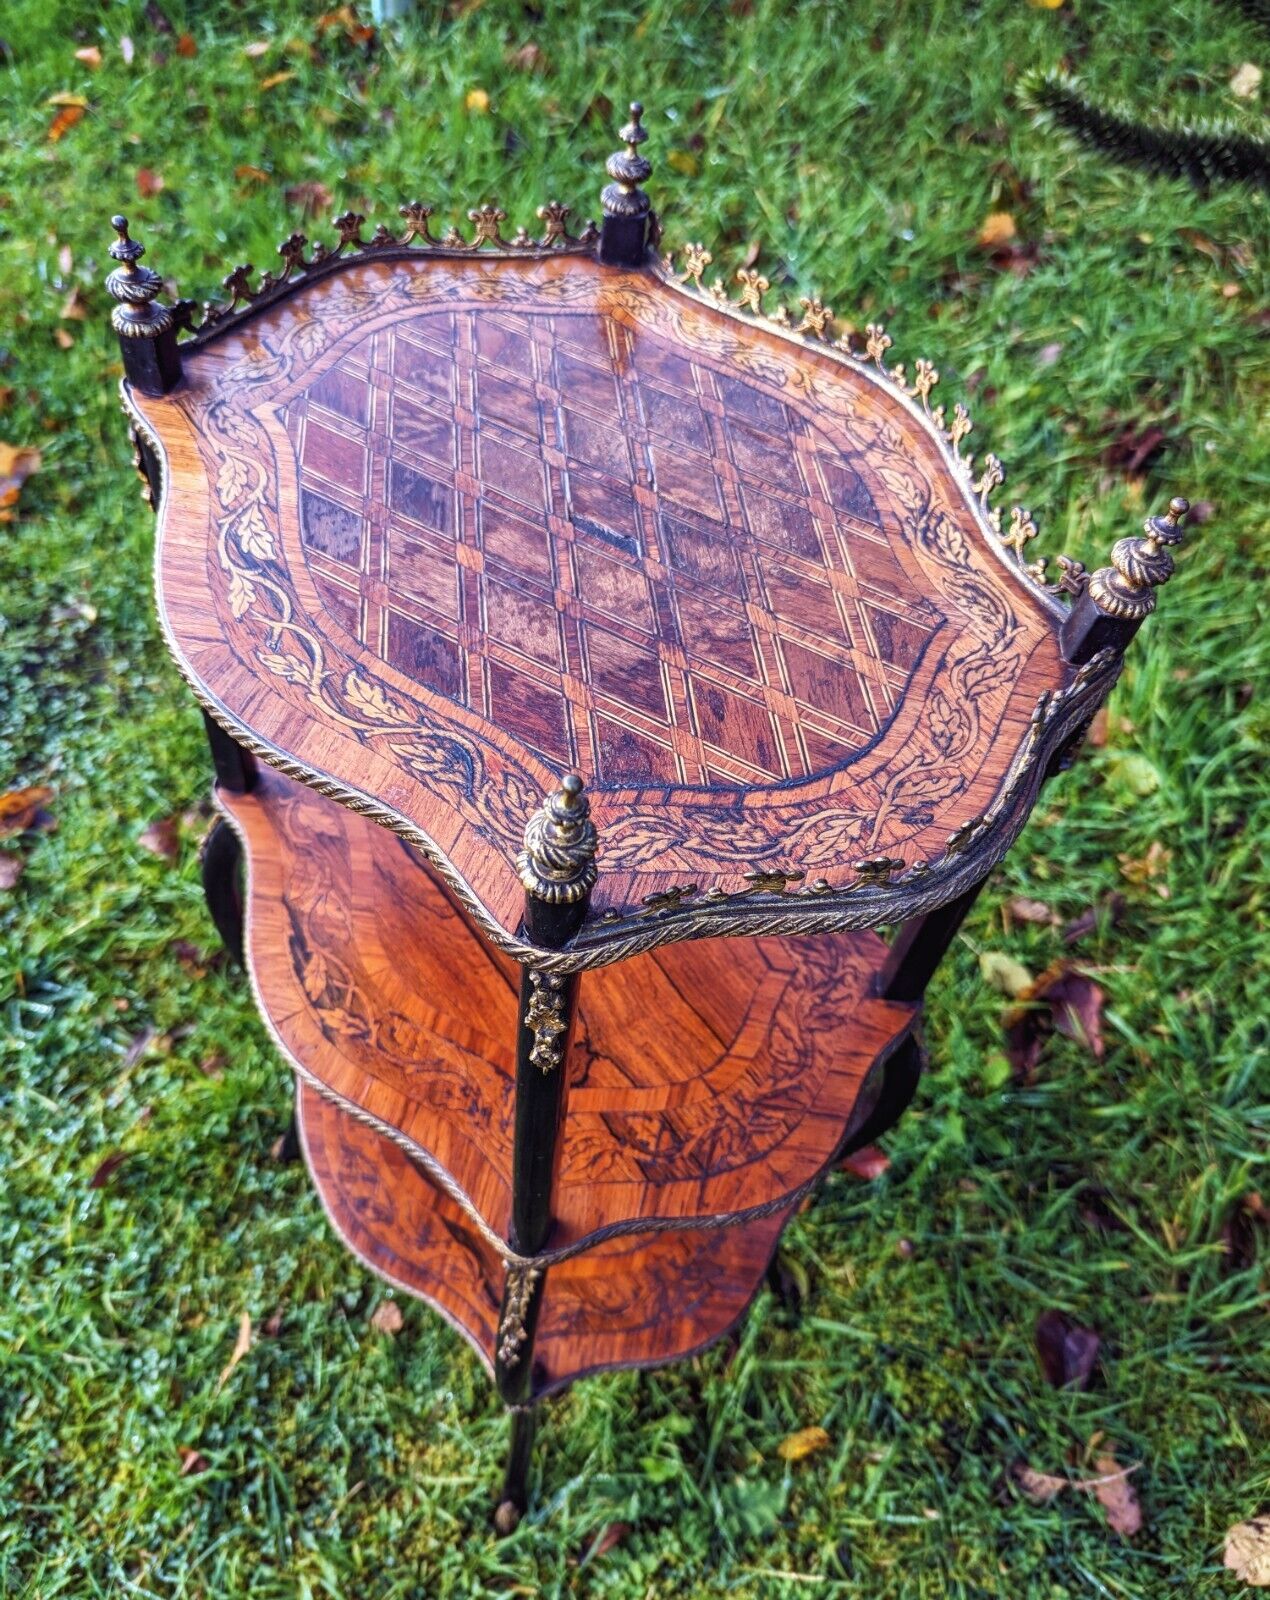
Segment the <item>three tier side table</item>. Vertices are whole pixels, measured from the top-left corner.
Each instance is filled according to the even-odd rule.
[[[927,982],[976,894],[1115,681],[1125,648],[1170,572],[1185,501],[1116,545],[1110,566],[1092,574],[1060,557],[1058,583],[1031,557],[1032,517],[993,506],[1002,465],[968,453],[969,415],[935,403],[936,368],[891,365],[885,329],[837,338],[832,311],[809,293],[791,316],[756,267],[708,281],[705,248],[662,257],[637,106],[602,191],[603,221],[571,233],[569,207],[544,204],[532,237],[489,204],[439,233],[429,204],[402,205],[398,229],[340,215],[330,245],[289,236],[272,271],[233,270],[220,303],[170,305],[119,217],[111,289],[138,465],[157,515],[157,598],[166,641],[207,717],[220,817],[204,849],[204,882],[216,924],[245,962],[264,1021],[296,1077],[300,1142],[332,1227],[374,1272],[439,1310],[487,1363],[513,1418],[500,1528],[524,1510],[535,1405],[585,1373],[683,1358],[721,1336],[746,1310],[792,1212],[837,1158],[890,1126],[911,1098],[922,1061],[913,1033]]]

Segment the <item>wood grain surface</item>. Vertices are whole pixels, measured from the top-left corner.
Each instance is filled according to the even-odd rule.
[[[571,1055],[551,1252],[572,1251],[610,1232],[661,1223],[676,1225],[779,1206],[813,1180],[834,1156],[869,1068],[909,1029],[918,1008],[873,998],[869,986],[886,948],[873,934],[786,939],[700,941],[653,952],[584,976]],[[486,945],[459,913],[436,876],[396,835],[268,769],[253,792],[218,797],[245,840],[249,866],[247,955],[259,1001],[277,1040],[301,1073],[405,1139],[497,1241],[508,1237],[518,966]]]
[[[616,1238],[548,1268],[534,1351],[533,1392],[537,1398],[583,1375],[610,1367],[657,1364],[689,1355],[721,1336],[737,1321],[758,1288],[792,1206],[765,1218],[720,1229],[691,1229]],[[502,1259],[460,1206],[433,1183],[400,1147],[301,1081],[297,1093],[298,1119],[307,1162],[326,1212],[342,1241],[369,1267],[395,1285],[428,1302],[454,1324],[492,1370],[505,1268]]]
[[[162,400],[131,396],[165,461],[157,562],[161,615],[179,662],[219,717],[334,791],[366,797],[415,833],[497,926],[514,932],[522,903],[513,863],[527,818],[567,769],[586,778],[603,846],[592,916],[638,911],[644,898],[692,882],[699,893],[739,891],[753,870],[799,871],[836,889],[854,883],[860,858],[929,862],[1001,792],[1039,695],[1065,686],[1053,614],[992,551],[931,426],[860,367],[684,296],[652,276],[571,259],[360,262],[296,293],[189,354],[184,384]]]

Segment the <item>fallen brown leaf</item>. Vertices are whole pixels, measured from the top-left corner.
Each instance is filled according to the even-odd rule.
[[[990,250],[995,250],[1015,239],[1017,235],[1017,229],[1013,216],[1007,212],[992,212],[986,216],[977,234],[977,241],[981,247]]]
[[[259,88],[262,92],[266,92],[294,78],[295,72],[288,70],[282,70],[267,75],[260,81]]]
[[[143,198],[150,198],[161,192],[165,186],[165,182],[161,174],[150,168],[142,167],[136,171],[135,180],[139,195]]]
[[[885,1174],[889,1170],[890,1162],[885,1153],[874,1145],[866,1145],[846,1156],[838,1164],[838,1169],[864,1181],[873,1181]]]
[[[1033,978],[1027,967],[1006,953],[993,951],[982,951],[979,957],[980,970],[985,982],[999,992],[1014,998],[1024,998],[1032,988]]]
[[[475,88],[469,91],[465,99],[465,106],[468,111],[479,114],[484,114],[489,110],[490,96],[484,88]]]
[[[1089,1387],[1097,1361],[1101,1340],[1095,1331],[1077,1324],[1061,1312],[1051,1309],[1041,1314],[1036,1324],[1035,1339],[1039,1358],[1047,1381],[1055,1388],[1074,1387],[1083,1391]]]
[[[226,1054],[221,1051],[214,1051],[203,1057],[198,1063],[199,1069],[204,1075],[215,1081],[219,1081],[223,1076],[227,1060]]]
[[[1010,1470],[1010,1476],[1027,1498],[1036,1504],[1045,1504],[1071,1485],[1071,1480],[1062,1476],[1040,1473],[1023,1462],[1015,1462]]]
[[[1168,435],[1164,426],[1159,423],[1126,422],[1119,426],[1102,452],[1102,461],[1111,470],[1130,478],[1140,476],[1162,451],[1168,442]]]
[[[397,1302],[392,1299],[383,1299],[376,1308],[370,1319],[370,1325],[378,1331],[391,1337],[401,1330],[404,1321],[402,1312]]]
[[[1166,876],[1173,854],[1157,839],[1153,839],[1144,857],[1135,858],[1126,853],[1117,855],[1120,872],[1125,881],[1136,886],[1151,886],[1160,898],[1169,899],[1169,887],[1167,883],[1158,881]]]
[[[522,71],[542,73],[547,71],[548,65],[541,47],[533,42],[529,42],[515,49],[509,49],[506,59],[508,65]]]
[[[77,104],[69,104],[61,107],[51,122],[46,136],[50,142],[57,142],[85,116],[85,106]]]
[[[82,321],[87,319],[88,309],[80,288],[77,284],[70,291],[63,303],[59,315],[62,320]]]
[[[6,891],[15,887],[21,876],[25,865],[19,856],[7,852],[0,855],[0,891]]]
[[[188,59],[194,58],[197,54],[197,43],[192,35],[183,32],[178,36],[174,47],[178,56]]]
[[[1015,1004],[1009,1008],[1004,1017],[1007,1053],[1017,1074],[1027,1081],[1037,1067],[1046,1037],[1054,1030],[1082,1045],[1100,1062],[1106,1053],[1101,1024],[1104,995],[1100,986],[1086,974],[1062,960],[1045,969],[1030,986],[1018,993]]]
[[[1131,1538],[1141,1530],[1143,1520],[1140,1503],[1129,1477],[1137,1470],[1137,1464],[1122,1469],[1112,1454],[1101,1454],[1095,1458],[1094,1465],[1099,1476],[1081,1483],[1079,1487],[1093,1493],[1102,1508],[1109,1526],[1124,1538]]]
[[[243,54],[250,59],[258,59],[266,55],[272,47],[269,40],[261,40],[252,42],[244,46]]]
[[[102,1160],[95,1170],[89,1182],[89,1189],[100,1189],[106,1186],[115,1172],[125,1162],[129,1159],[130,1152],[122,1151],[113,1151]]]
[[[179,856],[180,849],[179,834],[179,822],[177,817],[173,816],[155,821],[147,826],[138,837],[138,842],[142,848],[166,860],[173,861]]]
[[[0,440],[0,522],[8,522],[13,520],[22,487],[28,477],[39,470],[42,459],[40,451],[29,447],[12,445]]]
[[[1261,1245],[1260,1233],[1270,1228],[1270,1209],[1257,1191],[1251,1191],[1241,1199],[1224,1222],[1221,1232],[1226,1268],[1231,1273],[1246,1271],[1256,1265]]]
[[[74,51],[74,58],[94,70],[100,67],[102,60],[102,54],[100,48],[96,46],[86,46]]]
[[[219,1375],[216,1388],[218,1394],[236,1367],[250,1351],[252,1336],[252,1323],[249,1313],[245,1311],[240,1316],[238,1333],[234,1348],[229,1361]]]
[[[45,102],[49,106],[84,109],[88,106],[88,101],[85,96],[67,91],[60,91],[48,97]]]
[[[329,190],[321,181],[307,180],[289,187],[284,191],[287,202],[300,208],[302,215],[306,218],[312,218],[329,209],[333,201],[333,196]]]
[[[44,807],[55,797],[52,788],[40,785],[17,789],[0,794],[0,838],[9,837],[32,830],[49,831],[55,826],[54,820]]]
[[[800,1461],[826,1448],[830,1443],[830,1436],[823,1427],[811,1426],[796,1431],[783,1439],[777,1447],[777,1456],[788,1462]]]
[[[69,350],[74,347],[74,339],[70,332],[64,328],[58,327],[53,330],[54,342],[63,350]]]
[[[1225,1537],[1224,1565],[1235,1574],[1238,1579],[1252,1587],[1270,1587],[1270,1516],[1261,1516],[1231,1527]]]
[[[284,1320],[283,1312],[279,1310],[271,1314],[264,1324],[263,1332],[269,1337],[277,1337],[281,1331]]]
[[[593,1544],[587,1548],[579,1564],[584,1565],[605,1555],[622,1543],[631,1530],[631,1525],[623,1522],[613,1522],[605,1526]]]
[[[256,183],[267,183],[270,179],[270,175],[265,171],[257,166],[246,164],[241,164],[235,167],[235,177],[240,181]]]
[[[1074,944],[1097,929],[1101,918],[1105,916],[1109,926],[1113,928],[1119,925],[1123,917],[1126,905],[1124,896],[1116,891],[1103,897],[1097,905],[1090,907],[1062,928],[1061,937],[1066,944]]]
[[[1053,924],[1057,919],[1056,914],[1046,903],[1024,897],[1013,897],[1007,902],[1006,909],[1009,917],[1018,922],[1044,926]]]
[[[122,1067],[126,1070],[135,1065],[162,1037],[154,1027],[146,1026],[132,1038],[122,1059]]]
[[[191,1447],[182,1447],[179,1452],[180,1466],[179,1476],[183,1477],[191,1475],[195,1475],[207,1470],[209,1463],[201,1453]]]
[[[1262,69],[1252,62],[1244,62],[1237,69],[1230,79],[1229,87],[1236,97],[1244,99],[1254,98],[1258,95],[1263,76]]]
[[[316,27],[320,35],[334,29],[340,30],[349,42],[356,44],[367,44],[374,38],[375,30],[373,26],[362,24],[357,17],[355,9],[351,4],[344,4],[332,11],[322,14],[317,20]]]

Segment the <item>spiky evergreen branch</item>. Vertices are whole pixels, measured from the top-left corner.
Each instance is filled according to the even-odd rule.
[[[1020,85],[1021,100],[1043,122],[1060,128],[1086,147],[1116,160],[1164,175],[1183,178],[1204,189],[1221,182],[1244,182],[1270,190],[1270,138],[1249,134],[1228,121],[1203,120],[1189,125],[1175,118],[1140,118],[1125,104],[1095,105],[1083,95],[1074,79],[1060,72],[1030,74]]]

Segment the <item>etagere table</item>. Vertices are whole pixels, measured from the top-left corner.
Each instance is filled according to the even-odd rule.
[[[514,1423],[498,1526],[510,1528],[524,1506],[534,1404],[585,1373],[688,1356],[733,1326],[757,1290],[789,1215],[835,1160],[895,1122],[922,1068],[914,1031],[927,981],[973,898],[1116,679],[1124,649],[1169,574],[1186,502],[1177,500],[1091,576],[1063,557],[1057,584],[1031,556],[1032,518],[991,504],[1004,472],[992,454],[972,462],[966,409],[936,405],[933,365],[890,366],[884,328],[836,338],[832,311],[809,293],[791,318],[756,267],[737,271],[735,299],[698,244],[661,259],[637,105],[603,191],[603,223],[571,233],[567,206],[543,205],[541,235],[504,237],[505,212],[488,204],[467,213],[473,231],[434,233],[430,205],[402,205],[399,231],[343,214],[333,246],[287,238],[276,271],[233,270],[222,304],[168,306],[121,217],[110,279],[139,468],[158,515],[157,596],[166,641],[206,714],[221,816],[204,849],[204,883],[218,927],[244,959],[263,1018],[297,1078],[297,1127],[313,1179],[336,1233],[376,1273],[440,1310],[490,1366]]]

